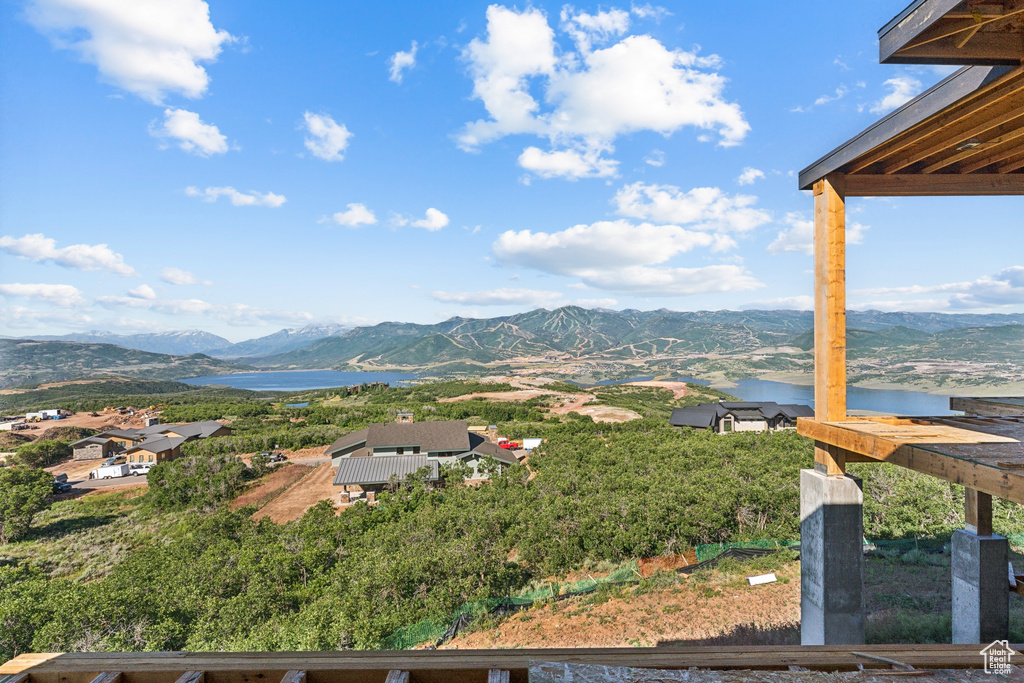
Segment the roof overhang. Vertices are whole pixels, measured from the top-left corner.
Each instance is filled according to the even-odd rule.
[[[799,189],[811,190],[816,182],[828,176],[836,176],[837,189],[850,196],[1024,195],[1024,68],[1004,66],[968,66],[956,72],[809,166],[799,176]]]
[[[917,0],[879,31],[880,63],[893,64],[1013,65],[1017,65],[1024,61],[1024,0]]]

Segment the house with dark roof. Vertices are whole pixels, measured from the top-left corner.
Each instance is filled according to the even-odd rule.
[[[190,440],[231,435],[231,428],[213,420],[183,424],[158,424],[141,428],[111,429],[73,443],[73,459],[78,460],[87,460],[108,457],[112,455],[125,455],[128,462],[144,462],[159,463],[179,457],[181,445]]]
[[[501,448],[481,434],[469,431],[466,421],[429,421],[375,424],[339,438],[326,449],[325,454],[332,458],[332,466],[338,468],[333,484],[343,488],[342,503],[358,499],[365,494],[370,503],[387,485],[408,480],[409,475],[426,467],[427,481],[436,482],[440,480],[441,467],[461,462],[471,469],[466,481],[487,479],[488,475],[482,465],[485,459],[489,457],[506,464],[513,464],[519,461],[511,451]]]
[[[774,431],[795,428],[797,417],[813,417],[814,411],[809,406],[797,404],[780,404],[773,402],[732,402],[722,401],[717,403],[711,403],[674,409],[670,418],[670,424],[677,427],[686,427],[709,430],[717,433]]]

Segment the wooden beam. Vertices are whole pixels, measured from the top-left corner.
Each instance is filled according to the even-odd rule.
[[[965,528],[973,533],[986,536],[992,534],[992,495],[970,488],[965,488]]]
[[[488,672],[488,683],[509,683],[510,679],[510,673],[508,670],[496,669],[490,669]]]
[[[1024,116],[1024,98],[1015,98],[1008,101],[1002,114],[986,111],[984,120],[969,126],[962,125],[957,128],[942,128],[942,138],[925,146],[905,151],[899,154],[886,156],[881,173],[892,174],[942,151],[953,149],[960,145],[1016,119]]]
[[[1024,195],[1024,175],[1014,174],[943,174],[921,175],[906,174],[890,175],[868,175],[846,175],[845,180],[845,193],[846,197],[865,196],[979,196]]]
[[[401,670],[389,670],[386,678],[385,683],[409,683],[409,671]]]
[[[1004,162],[997,166],[995,170],[1001,174],[1010,173],[1024,168],[1024,152],[1021,155]]]
[[[958,102],[952,107],[927,119],[896,138],[886,142],[884,147],[874,150],[851,162],[846,168],[847,175],[856,173],[883,159],[900,152],[934,134],[944,132],[951,129],[967,127],[968,123],[965,119],[982,110],[1024,91],[1024,71],[1019,68],[1009,72],[983,91],[969,96]]]
[[[824,423],[816,419],[800,418],[798,422],[798,433],[809,438],[870,457],[878,461],[891,463],[1014,502],[1024,504],[1024,486],[1019,485],[1023,477],[1008,470],[982,464],[969,460],[950,457],[921,446],[894,443],[893,441],[845,428],[841,425]]]
[[[1017,136],[1018,142],[1012,146],[997,150],[993,150],[979,158],[969,163],[962,164],[958,169],[960,173],[973,173],[995,163],[1001,162],[1005,160],[1013,158],[1024,152],[1024,141],[1019,140],[1024,134],[1024,129],[1022,129],[1022,135]]]
[[[104,672],[92,679],[91,683],[120,683],[122,678],[122,673],[118,671],[116,672]]]
[[[307,673],[305,670],[288,670],[282,679],[280,683],[306,683]]]
[[[814,185],[815,308],[815,418],[824,421],[843,420],[846,416],[846,295],[845,272],[845,212],[844,175],[827,176]],[[845,459],[840,451],[815,446],[815,464],[832,476],[845,473]]]
[[[992,156],[984,154],[995,147],[1010,143],[1024,136],[1024,126],[1010,131],[988,141],[981,141],[977,147],[962,150],[942,159],[936,161],[922,168],[921,173],[930,174],[959,162],[981,155],[985,155],[984,159]],[[959,170],[964,173],[969,173],[973,170],[978,170],[998,159],[980,162],[974,162],[964,166]],[[1011,153],[1016,153],[1016,149]]]
[[[974,31],[983,26],[998,22],[1024,12],[1024,8],[1020,8],[1012,11],[1007,12],[1001,16],[984,19],[979,22],[973,20],[969,23],[965,23],[951,28],[947,26],[939,26],[935,32],[937,34],[925,37],[911,44],[906,46],[905,50],[912,50],[927,44],[939,41],[945,38],[951,38],[965,32]]]
[[[205,671],[186,671],[177,679],[176,683],[205,683]]]

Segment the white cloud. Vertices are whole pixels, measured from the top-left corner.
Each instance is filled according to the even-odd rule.
[[[688,225],[698,230],[741,232],[749,231],[769,221],[769,213],[751,206],[758,200],[755,196],[741,195],[729,196],[718,188],[695,188],[685,192],[674,186],[638,182],[619,189],[613,199],[619,215],[662,223]]]
[[[349,203],[347,206],[347,211],[334,213],[331,219],[337,224],[353,228],[363,225],[372,225],[378,222],[373,212],[364,205],[360,203]]]
[[[136,298],[151,300],[156,298],[156,293],[151,286],[143,284],[127,292],[129,295]]]
[[[31,329],[54,324],[64,326],[82,327],[94,324],[94,318],[78,310],[58,309],[43,310],[38,307],[28,308],[14,305],[12,306],[0,307],[0,319],[5,327],[12,328]]]
[[[26,14],[33,26],[50,37],[56,47],[75,51],[83,61],[95,65],[104,80],[133,93],[154,104],[161,104],[167,94],[173,93],[192,98],[201,97],[207,89],[210,77],[199,63],[215,61],[224,44],[235,40],[227,31],[215,29],[210,21],[208,4],[200,0],[30,0]]]
[[[230,186],[224,187],[207,187],[203,191],[191,185],[184,190],[187,196],[200,197],[207,202],[215,202],[219,197],[224,196],[228,197],[234,206],[263,206],[276,208],[282,206],[286,201],[286,197],[272,192],[262,193],[254,191],[243,193]]]
[[[304,142],[306,148],[316,157],[328,161],[340,161],[344,159],[344,153],[353,135],[344,124],[337,123],[329,116],[325,114],[314,114],[308,111],[304,115],[305,130],[309,133]]]
[[[923,90],[923,85],[918,79],[908,76],[890,78],[882,84],[890,91],[885,96],[871,105],[870,112],[876,114],[883,114],[904,104],[912,99]]]
[[[7,284],[0,284],[0,296],[21,297],[43,301],[67,308],[86,305],[86,301],[80,290],[73,286],[62,284],[38,284],[11,283]]]
[[[232,326],[246,326],[270,323],[306,323],[314,319],[308,312],[296,311],[284,311],[254,307],[244,304],[215,304],[199,299],[167,299],[145,298],[134,296],[101,296],[96,300],[99,305],[109,309],[129,308],[145,310],[166,315],[181,316],[209,316],[223,321]]]
[[[739,106],[722,99],[726,80],[715,72],[720,60],[677,49],[670,50],[649,35],[630,35],[604,48],[591,50],[592,44],[610,41],[628,30],[628,14],[617,10],[592,15],[565,8],[562,27],[576,41],[579,51],[558,56],[555,33],[543,12],[530,7],[521,12],[494,4],[487,9],[487,38],[472,40],[462,53],[474,82],[473,97],[482,102],[490,117],[466,124],[457,138],[459,146],[470,152],[507,135],[528,134],[548,139],[552,152],[570,151],[596,160],[602,152],[612,152],[617,136],[647,129],[667,135],[687,126],[718,133],[720,146],[738,145],[750,129]],[[543,91],[543,103],[533,96],[531,87]],[[572,174],[554,173],[549,176],[578,177]]]
[[[662,167],[665,163],[665,153],[659,149],[654,149],[642,160],[647,164],[656,167]]]
[[[745,167],[740,175],[737,179],[737,183],[740,185],[748,185],[753,184],[756,180],[765,178],[765,175],[763,171],[750,167]]]
[[[174,267],[166,267],[161,271],[160,279],[167,283],[175,285],[189,285],[200,284],[209,285],[213,283],[206,281],[200,281],[193,273]]]
[[[445,214],[435,208],[427,208],[424,219],[416,220],[411,222],[411,226],[423,228],[431,232],[440,230],[449,224],[449,217]]]
[[[588,177],[606,177],[615,175],[619,162],[612,160],[600,158],[601,149],[565,150],[546,152],[534,146],[530,146],[525,149],[518,159],[519,166],[544,178],[564,177],[571,180]]]
[[[417,42],[412,40],[410,51],[399,51],[390,57],[389,62],[389,80],[401,84],[403,77],[403,71],[414,69],[416,62],[416,55],[418,48]]]
[[[797,212],[791,212],[785,216],[784,221],[791,228],[779,232],[775,240],[767,246],[767,251],[772,254],[789,253],[804,253],[812,256],[814,249],[814,225],[812,220],[808,220],[801,214]],[[846,224],[846,243],[850,245],[863,243],[864,234],[870,227],[856,222]]]
[[[588,225],[578,225],[560,232],[509,231],[502,233],[494,244],[494,251],[503,263],[516,264],[556,274],[573,275],[598,268],[612,269],[627,266],[663,263],[679,254],[688,252],[698,247],[712,247],[715,243],[715,236],[705,232],[688,230],[674,225],[663,226],[646,223],[636,225],[622,219],[613,221],[603,221]]]
[[[105,244],[92,245],[80,244],[58,248],[54,239],[46,237],[42,234],[28,234],[19,238],[0,236],[0,248],[14,255],[37,262],[49,261],[61,266],[86,271],[102,270],[125,276],[137,275],[135,269],[125,264],[122,255],[114,252]]]
[[[991,275],[983,276],[975,280],[926,286],[916,285],[909,286],[865,289],[853,292],[854,296],[933,295],[931,299],[922,300],[872,301],[857,307],[874,307],[883,310],[900,310],[897,306],[907,306],[908,310],[975,309],[986,309],[1024,304],[1024,266],[1011,266]],[[935,294],[943,295],[934,299]]]
[[[492,290],[468,292],[434,291],[429,295],[436,301],[447,303],[456,303],[466,305],[519,305],[542,306],[562,298],[562,294],[558,292],[527,289],[500,288]]]
[[[744,310],[756,309],[759,310],[813,310],[815,304],[813,296],[807,295],[798,295],[796,296],[754,301],[739,307]]]
[[[609,309],[618,305],[618,301],[613,298],[595,298],[591,299],[577,299],[574,303],[579,306],[586,308],[604,308]]]
[[[631,8],[631,12],[641,19],[651,18],[658,22],[662,19],[673,14],[664,7],[653,5],[648,2],[643,5],[632,4]]]
[[[187,152],[203,157],[208,157],[214,154],[222,154],[228,151],[227,139],[215,125],[203,122],[197,113],[181,109],[169,109],[164,110],[164,122],[158,127],[155,121],[150,124],[149,130],[151,135],[158,138],[177,140],[178,147]]]
[[[572,5],[564,5],[560,15],[561,23],[560,28],[570,36],[582,54],[589,53],[594,44],[603,44],[615,37],[623,34],[629,29],[630,19],[628,12],[618,9],[613,9],[609,11],[599,11],[594,15],[584,12],[577,12]]]
[[[635,266],[609,271],[582,271],[576,274],[589,286],[607,290],[642,296],[686,296],[696,294],[750,290],[765,286],[740,266],[731,264],[688,268],[678,268]]]

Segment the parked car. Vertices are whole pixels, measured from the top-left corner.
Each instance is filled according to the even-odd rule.
[[[129,465],[129,472],[131,476],[137,476],[141,475],[146,476],[156,463],[146,462],[148,463],[134,463]]]
[[[116,455],[110,457],[103,463],[101,467],[105,467],[123,463],[127,460],[124,455]]]
[[[67,473],[62,473],[58,475],[55,475],[53,485],[53,494],[59,494],[66,493],[72,489],[72,485],[68,482]]]
[[[266,451],[259,453],[259,457],[260,456],[267,458],[268,462],[274,463],[275,462],[281,462],[287,460],[287,457],[282,454],[283,453],[277,452]]]

